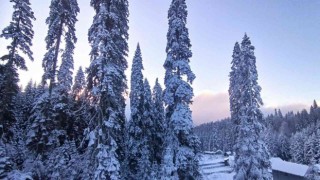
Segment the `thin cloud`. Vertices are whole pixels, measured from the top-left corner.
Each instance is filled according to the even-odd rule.
[[[216,93],[209,91],[205,91],[195,96],[193,100],[194,101],[192,105],[191,104],[191,108],[193,112],[193,121],[195,125],[198,125],[204,123],[220,120],[225,118],[230,117],[229,98],[229,97],[228,93]],[[273,113],[275,109],[280,109],[283,115],[290,111],[296,112],[301,110],[306,109],[308,110],[309,106],[305,104],[299,103],[293,103],[295,104],[290,104],[275,106],[265,106],[261,107],[261,110],[265,116],[266,115]]]
[[[229,98],[227,93],[214,93],[209,91],[205,91],[194,97],[193,102],[191,108],[193,112],[193,120],[195,125],[198,125],[204,123],[223,119],[230,116],[229,103]]]

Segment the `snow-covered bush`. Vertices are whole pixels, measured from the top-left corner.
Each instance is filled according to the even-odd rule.
[[[306,175],[304,176],[309,180],[320,180],[320,164],[318,164],[310,166],[308,170],[307,171]]]

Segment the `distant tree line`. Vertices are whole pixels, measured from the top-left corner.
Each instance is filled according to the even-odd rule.
[[[320,164],[320,159],[319,155],[320,151],[320,109],[315,100],[309,110],[304,109],[295,113],[291,111],[283,115],[280,109],[275,109],[274,113],[267,115],[263,121],[265,128],[262,133],[269,150],[270,155],[273,157],[279,157],[284,160],[308,165],[313,164]],[[235,135],[232,130],[232,124],[230,118],[222,120],[208,123],[197,126],[194,130],[201,142],[200,147],[202,151],[214,151],[218,150],[229,151],[233,151],[233,148]]]
[[[225,152],[229,152],[227,151],[233,152],[233,148],[234,144],[235,136],[232,129],[233,125],[229,117],[225,119],[221,120],[207,123],[196,126],[194,129],[195,135],[196,133],[199,138],[201,143],[200,144],[200,149],[203,151],[214,151],[221,150]]]

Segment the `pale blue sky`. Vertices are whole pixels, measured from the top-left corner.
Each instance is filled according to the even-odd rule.
[[[313,99],[320,100],[320,80],[319,76],[320,58],[319,54],[320,50],[320,1],[312,0],[267,0],[187,0],[188,10],[188,25],[192,48],[193,56],[191,60],[191,66],[197,77],[193,85],[196,96],[193,108],[196,123],[228,116],[228,100],[226,95],[229,83],[228,78],[233,47],[235,42],[241,40],[246,31],[256,49],[257,65],[259,76],[259,82],[262,88],[262,95],[265,105],[264,109],[271,109],[275,107],[291,108],[296,110],[311,104]],[[167,21],[167,13],[171,0],[131,0],[129,4],[130,16],[129,21],[129,55],[128,59],[129,67],[127,73],[129,79],[132,59],[137,42],[140,42],[145,70],[144,74],[149,80],[152,85],[156,77],[163,81],[164,73],[163,64],[166,57],[165,50],[166,45]],[[45,38],[47,31],[45,20],[48,15],[50,0],[30,0],[37,19],[34,23],[35,36],[33,49],[36,62],[28,63],[29,72],[20,72],[21,84],[25,85],[30,78],[39,81],[43,73],[41,66],[43,56],[45,52]],[[90,0],[78,0],[80,7],[80,13],[78,17],[77,30],[78,41],[75,53],[75,70],[80,65],[87,67],[89,63],[89,55],[90,47],[87,40],[87,33],[92,21],[93,11],[89,4]],[[12,4],[5,0],[1,0],[0,7],[0,30],[8,25],[11,18]],[[0,55],[5,53],[8,42],[0,38]]]

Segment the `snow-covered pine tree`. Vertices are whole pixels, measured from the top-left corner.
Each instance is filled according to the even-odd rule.
[[[28,119],[31,114],[30,111],[31,111],[33,106],[32,106],[35,100],[36,87],[34,87],[32,80],[30,80],[27,85],[24,89],[24,91],[20,90],[15,99],[15,113],[17,121],[16,126],[19,126],[21,131],[21,133],[26,130],[26,128],[28,124]],[[22,138],[24,137],[19,137]]]
[[[16,122],[16,120],[14,112],[14,101],[15,97],[19,91],[18,83],[19,79],[18,76],[17,69],[14,64],[11,61],[6,64],[2,65],[0,63],[0,105],[1,103],[0,110],[0,124],[2,133],[0,133],[3,141],[3,143],[7,143],[12,137],[13,136],[13,132],[11,130],[12,125]]]
[[[317,126],[317,122],[320,120],[318,119],[320,115],[320,108],[318,106],[316,101],[314,99],[313,104],[310,108],[310,112],[309,125],[313,126],[315,129]],[[317,129],[313,130],[316,131],[316,130]]]
[[[142,70],[143,70],[142,56],[141,51],[139,44],[138,43],[135,53],[132,64],[131,73],[131,78],[130,105],[131,115],[130,120],[128,126],[128,136],[129,140],[128,145],[127,160],[128,171],[127,178],[132,179],[137,179],[139,170],[139,161],[142,156],[141,154],[141,150],[143,135],[143,124],[144,118],[143,120],[144,106],[144,87]]]
[[[26,54],[29,59],[33,61],[33,54],[30,48],[32,45],[32,41],[34,34],[32,28],[33,26],[31,21],[35,20],[34,14],[30,6],[29,0],[10,0],[15,4],[13,5],[14,11],[12,16],[12,20],[9,26],[3,29],[2,33],[0,36],[12,40],[11,44],[7,48],[9,53],[1,57],[1,60],[4,61],[10,62],[16,67],[20,69],[27,70],[24,57],[19,54],[19,52]]]
[[[283,115],[280,109],[276,110],[278,109],[275,110],[277,111],[276,115],[278,118],[283,119]]]
[[[72,36],[70,32],[67,33],[65,37],[66,41],[66,46],[64,51],[62,55],[62,61],[58,74],[58,85],[57,89],[60,95],[63,96],[67,96],[70,91],[71,91],[73,70],[74,66],[73,67],[74,62],[73,57],[74,47],[75,49],[74,43],[77,40],[72,40],[72,38],[75,38],[75,33],[73,30],[73,34]]]
[[[140,147],[138,147],[140,151],[140,157],[138,157],[138,172],[136,178],[137,179],[141,179],[146,180],[154,178],[153,176],[152,178],[152,169],[153,161],[152,157],[153,151],[152,136],[153,119],[152,112],[153,106],[150,87],[149,83],[147,79],[145,79],[143,85],[144,90],[143,95],[143,112],[141,124],[141,128],[142,132],[140,142],[139,141]]]
[[[185,0],[172,0],[168,13],[169,27],[167,35],[167,45],[166,49],[167,57],[164,65],[165,71],[165,80],[164,101],[166,105],[166,120],[168,124],[168,136],[166,139],[166,151],[165,155],[166,163],[171,158],[175,168],[171,169],[173,173],[166,173],[178,177],[173,174],[177,174],[180,179],[198,178],[200,176],[198,164],[197,148],[199,142],[193,133],[192,113],[189,106],[192,102],[193,92],[191,85],[195,77],[195,76],[191,69],[189,64],[192,53],[190,49],[191,45],[188,30],[186,26],[187,20],[187,6]],[[169,179],[172,177],[164,177]]]
[[[314,150],[315,140],[315,135],[314,133],[311,135],[307,138],[306,137],[306,141],[304,145],[304,151],[305,163],[308,165],[312,163],[312,160],[315,154]]]
[[[66,137],[64,120],[67,114],[58,112],[64,108],[62,101],[65,101],[65,98],[70,90],[72,82],[73,56],[74,43],[76,42],[75,31],[75,26],[77,13],[80,11],[76,0],[52,0],[51,3],[49,16],[46,21],[49,27],[46,39],[47,47],[47,52],[44,57],[43,62],[44,73],[43,78],[43,87],[48,79],[50,80],[48,92],[45,91],[37,100],[34,105],[30,119],[32,122],[29,133],[27,143],[28,147],[38,153],[44,153],[51,147],[58,145],[62,145]],[[60,50],[61,41],[63,36],[65,37],[65,48],[62,57],[62,64],[59,73],[59,86],[55,87],[56,72],[58,57]],[[53,88],[56,88],[55,93],[52,93]],[[63,91],[64,97],[62,94]]]
[[[314,133],[313,135],[309,137],[311,139],[312,145],[312,156],[310,160],[310,164],[315,164],[319,163],[320,160],[319,159],[320,156],[318,155],[320,155],[319,150],[320,145],[319,136],[317,133]]]
[[[141,121],[142,116],[143,112],[143,93],[144,95],[143,76],[142,71],[143,69],[141,49],[138,43],[133,60],[131,72],[131,79],[130,104],[131,116],[131,120],[136,121]]]
[[[320,165],[318,164],[314,164],[310,166],[309,167],[304,177],[308,180],[320,180],[320,173],[319,175],[320,169]]]
[[[304,156],[304,146],[305,140],[304,136],[302,132],[298,132],[292,136],[290,146],[290,154],[292,158],[293,162],[304,164],[305,159]]]
[[[282,160],[289,161],[290,158],[291,160],[290,147],[289,138],[285,135],[281,133],[280,134],[278,137],[279,152],[278,157],[280,157]]]
[[[263,127],[261,123],[263,116],[259,108],[262,104],[262,100],[260,96],[261,87],[258,84],[258,75],[256,67],[256,59],[254,55],[254,46],[252,46],[249,37],[245,35],[241,44],[241,60],[239,64],[241,75],[238,80],[240,83],[239,89],[241,90],[241,96],[237,100],[240,106],[239,111],[239,120],[240,120],[238,136],[236,142],[235,148],[236,152],[235,161],[235,169],[236,173],[234,179],[238,180],[249,179],[272,179],[271,173],[268,171],[270,168],[269,153],[262,139],[261,134]]]
[[[178,174],[177,173],[177,169],[174,162],[173,161],[173,156],[174,150],[167,144],[166,145],[164,150],[163,159],[163,163],[161,167],[161,170],[160,174],[161,180],[179,180]],[[172,133],[167,132],[165,141],[166,139],[166,143],[168,143],[169,140],[167,140],[168,139],[171,139],[168,137],[172,136]]]
[[[232,58],[231,67],[231,71],[229,75],[229,83],[230,81],[229,87],[229,91],[228,89],[229,95],[230,109],[231,115],[231,119],[234,125],[233,128],[235,136],[237,136],[239,129],[240,122],[239,115],[240,105],[238,101],[239,97],[241,96],[240,83],[239,79],[241,78],[241,73],[239,65],[240,65],[241,50],[238,42],[236,42],[234,48]]]
[[[314,137],[314,155],[312,159],[311,160],[312,164],[320,164],[320,129],[318,129]]]
[[[159,167],[160,167],[164,150],[164,146],[165,128],[166,130],[165,122],[164,105],[163,98],[163,94],[161,86],[158,81],[157,77],[153,90],[152,95],[153,105],[154,103],[153,112],[153,120],[152,137],[153,156],[152,158],[155,164]],[[156,169],[158,168],[153,168]]]
[[[33,61],[32,52],[30,48],[32,45],[32,41],[34,33],[32,27],[32,21],[35,20],[34,14],[30,6],[29,0],[10,0],[14,3],[13,8],[14,10],[12,15],[12,19],[9,26],[3,29],[0,37],[11,40],[11,44],[7,48],[9,52],[0,58],[3,62],[0,68],[0,110],[0,125],[2,125],[5,134],[4,135],[7,139],[13,136],[11,131],[9,130],[15,120],[13,113],[14,109],[13,104],[14,97],[18,92],[18,86],[17,84],[19,80],[18,76],[17,69],[27,70],[25,59],[21,54],[25,54],[29,59]]]
[[[80,98],[84,93],[84,92],[86,85],[85,79],[85,75],[83,71],[81,66],[80,66],[76,74],[74,82],[72,89],[72,96],[74,100],[79,100]]]
[[[299,120],[300,118],[299,127],[301,131],[302,129],[308,127],[310,123],[309,122],[309,115],[306,109],[303,109],[300,114]]]
[[[8,155],[6,147],[1,138],[0,141],[0,178],[2,179],[6,179],[6,178],[8,174],[12,169],[12,162],[10,161],[10,157],[8,157]],[[2,130],[0,125],[0,133],[1,133],[1,129]],[[0,134],[1,135],[3,134]]]
[[[22,164],[29,158],[28,156],[28,152],[26,147],[25,142],[27,131],[27,127],[31,126],[30,125],[28,121],[28,119],[31,113],[29,112],[32,110],[32,106],[35,99],[36,88],[35,87],[32,81],[29,81],[24,91],[20,88],[18,93],[17,94],[14,99],[14,114],[16,119],[16,123],[12,126],[13,136],[11,143],[6,148],[13,163],[13,169],[16,170],[22,170],[24,165]]]
[[[50,101],[50,97],[48,92],[47,91],[47,87],[42,94],[40,94],[36,101],[34,103],[33,108],[31,111],[31,115],[29,118],[29,120],[31,124],[28,130],[26,144],[29,149],[37,154],[41,154],[45,153],[48,149],[56,145],[57,141],[55,134],[51,132],[55,130],[55,125],[54,121],[53,121],[56,115],[53,109],[54,104]]]
[[[65,35],[65,43],[66,43],[64,52],[62,54],[62,62],[60,68],[58,72],[58,83],[54,90],[58,95],[58,99],[54,100],[55,104],[54,108],[58,115],[56,118],[58,125],[58,127],[56,128],[65,130],[69,139],[73,139],[74,131],[73,126],[74,122],[74,116],[71,111],[72,101],[69,93],[71,92],[73,70],[74,66],[74,62],[73,57],[76,40],[75,31],[75,27],[70,27]],[[79,10],[77,2],[75,1],[72,7]],[[74,10],[75,14],[73,16],[75,22],[76,20],[76,16],[78,11]]]
[[[32,108],[32,106],[36,98],[36,94],[37,88],[35,83],[31,80],[30,80],[24,90],[24,94],[23,92],[24,98],[24,105],[23,109],[24,115],[23,115],[26,122],[28,118],[31,115],[30,112]]]
[[[66,48],[65,52],[62,56],[63,59],[68,59],[70,62],[70,57],[72,57],[74,47],[74,43],[76,42],[75,31],[75,24],[77,20],[76,16],[80,10],[78,6],[77,0],[51,0],[49,17],[45,20],[49,27],[46,39],[46,46],[47,52],[44,57],[42,65],[44,69],[43,82],[44,84],[49,79],[49,94],[51,95],[52,90],[55,85],[57,69],[57,63],[59,54],[61,47],[62,36],[65,35],[66,44]],[[70,51],[72,54],[68,54]]]
[[[89,145],[93,151],[92,157],[94,157],[94,179],[120,179],[122,175],[120,166],[124,159],[124,138],[125,116],[125,100],[124,96],[127,86],[125,71],[127,68],[127,63],[126,59],[128,48],[127,42],[128,36],[128,0],[122,0],[117,1],[107,0],[91,0],[91,5],[94,9],[96,14],[93,19],[93,22],[89,30],[89,41],[92,48],[90,53],[91,57],[91,63],[88,69],[88,90],[90,94],[91,103],[96,110],[96,114],[92,118],[93,124],[93,128],[90,133],[90,140]]]
[[[78,155],[76,150],[76,146],[74,141],[65,141],[65,142],[62,146],[54,148],[48,156],[48,157],[45,163],[46,165],[46,174],[49,179],[81,179],[81,171],[78,164],[82,162],[78,160]]]
[[[90,106],[88,101],[86,98],[85,88],[86,86],[85,75],[83,71],[81,66],[80,66],[76,74],[74,82],[72,89],[72,97],[73,103],[72,108],[74,124],[73,123],[74,134],[74,138],[76,142],[75,142],[77,147],[79,147],[84,137],[83,135],[85,128],[87,128],[89,122],[90,116],[90,111],[89,113]]]

